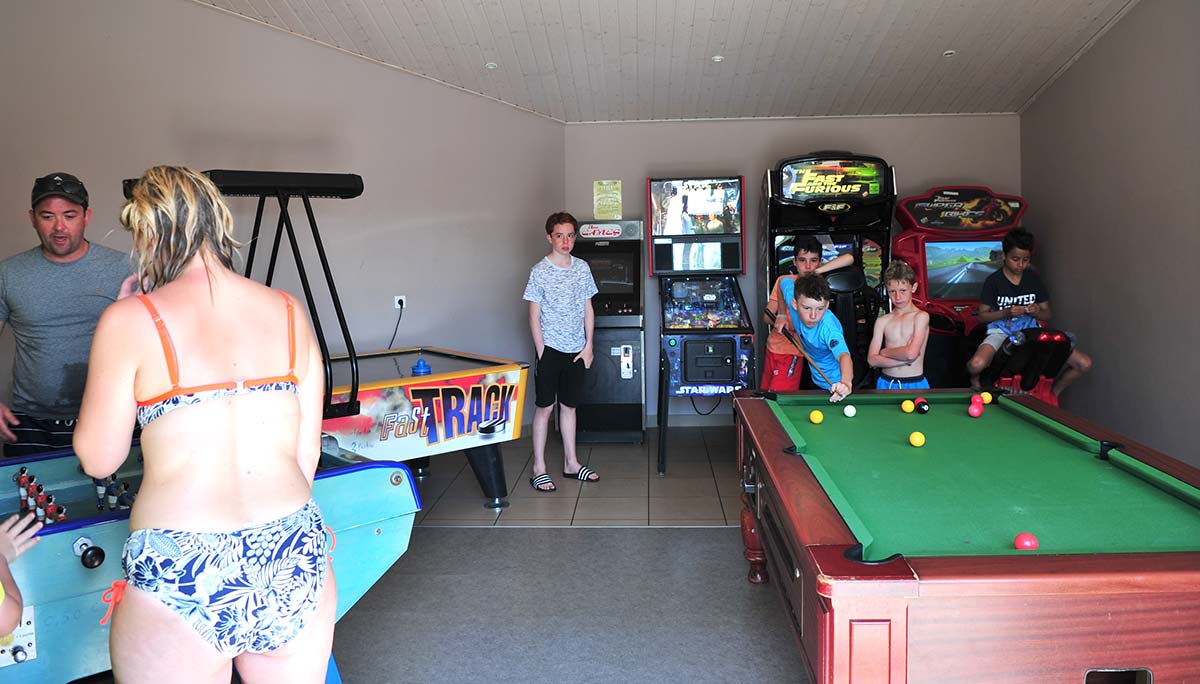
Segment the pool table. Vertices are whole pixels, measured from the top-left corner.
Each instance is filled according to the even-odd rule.
[[[858,414],[850,418],[823,393],[768,394],[745,391],[735,394],[739,465],[744,487],[742,529],[752,582],[775,580],[815,684],[886,682],[892,684],[1134,681],[1175,682],[1200,680],[1200,470],[1028,396],[1000,397],[978,418],[968,417],[969,393],[928,391],[929,413],[904,413],[899,405],[911,392],[864,392],[848,397]],[[1023,531],[1036,535],[1040,547],[1034,551],[1014,549],[1014,537]],[[914,430],[928,439],[919,449],[908,442]],[[813,409],[825,414],[819,425],[809,421]]]
[[[486,508],[507,507],[507,486],[499,444],[520,438],[529,364],[434,347],[406,347],[357,354],[360,412],[354,415],[323,420],[323,451],[357,460],[387,460],[413,463],[419,477],[432,455],[463,450],[485,496]],[[331,356],[333,402],[342,403],[349,398],[352,365],[348,356]],[[427,365],[427,374],[414,373],[413,367],[422,361]]]

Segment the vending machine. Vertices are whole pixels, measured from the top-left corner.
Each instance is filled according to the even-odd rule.
[[[658,279],[661,310],[658,410],[659,439],[658,472],[664,474],[670,403],[672,397],[718,397],[753,386],[755,371],[753,321],[736,276],[745,272],[742,176],[649,179],[647,183],[650,273]]]
[[[642,279],[643,222],[635,220],[589,221],[579,224],[573,255],[588,262],[599,292],[592,299],[595,320],[593,341],[594,361],[585,376],[584,400],[577,408],[576,439],[580,442],[624,442],[641,443],[644,437],[645,406],[644,353],[644,309]]]

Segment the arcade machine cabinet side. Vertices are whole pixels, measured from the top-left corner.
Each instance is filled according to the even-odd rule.
[[[641,443],[644,438],[645,413],[644,326],[644,301],[642,283],[643,222],[638,220],[588,220],[580,223],[574,255],[588,262],[599,292],[592,299],[595,316],[593,365],[586,373],[582,402],[577,408],[576,440],[585,443],[617,442],[622,443]]]

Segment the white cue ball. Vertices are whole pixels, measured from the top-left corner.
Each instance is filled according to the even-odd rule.
[[[843,408],[843,412],[846,417],[854,417],[856,414],[856,408],[852,405],[847,405]]]

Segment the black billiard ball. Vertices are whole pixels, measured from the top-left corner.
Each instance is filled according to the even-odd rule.
[[[924,400],[920,400],[916,404],[915,408],[917,412],[921,414],[925,414],[929,412],[930,406],[928,402]]]

